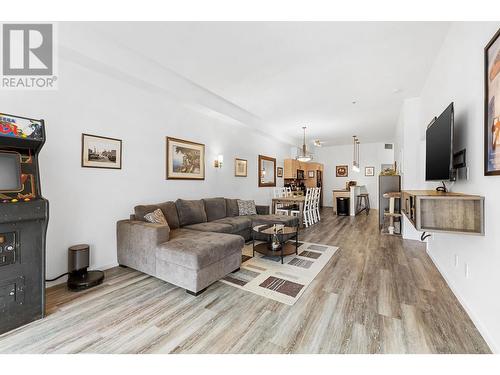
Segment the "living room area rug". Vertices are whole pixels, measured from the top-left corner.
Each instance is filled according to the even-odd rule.
[[[255,257],[252,257],[253,250],[252,243],[245,245],[242,253],[242,264],[239,271],[228,275],[220,281],[224,283],[288,305],[293,305],[299,298],[336,252],[339,247],[303,242],[299,242],[298,254],[285,256],[282,265],[280,256],[272,257],[255,252]]]

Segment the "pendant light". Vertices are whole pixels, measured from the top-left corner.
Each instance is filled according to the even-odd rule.
[[[301,162],[308,162],[312,160],[312,154],[307,151],[306,140],[305,136],[306,126],[304,126],[302,127],[303,131],[303,143],[301,148],[300,151],[296,157],[296,161],[297,160]]]
[[[359,159],[359,147],[360,143],[355,134],[353,137],[353,166],[352,168],[354,172],[360,172]]]

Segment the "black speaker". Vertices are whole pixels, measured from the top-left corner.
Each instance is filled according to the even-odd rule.
[[[98,285],[102,283],[104,279],[104,273],[101,271],[88,271],[90,250],[89,245],[85,244],[78,245],[72,246],[68,249],[68,269],[69,275],[67,285],[70,290],[77,291],[84,290]]]

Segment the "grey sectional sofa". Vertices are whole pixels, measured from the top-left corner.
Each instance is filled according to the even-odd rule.
[[[184,200],[180,199],[175,202],[166,202],[158,204],[136,206],[129,220],[117,221],[117,243],[118,261],[120,265],[132,268],[156,277],[186,289],[188,293],[196,295],[202,292],[211,284],[239,268],[241,264],[241,252],[245,242],[252,238],[252,227],[259,224],[278,223],[289,225],[298,225],[297,218],[279,215],[269,215],[269,206],[257,206],[257,215],[239,216],[237,199],[217,198],[196,200]],[[154,224],[145,221],[144,215],[160,208],[167,219],[168,225]]]

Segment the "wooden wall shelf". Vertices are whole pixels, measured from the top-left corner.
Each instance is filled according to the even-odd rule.
[[[402,211],[418,231],[468,234],[484,235],[484,197],[475,195],[470,195],[458,193],[447,193],[430,190],[417,191],[402,191]]]

